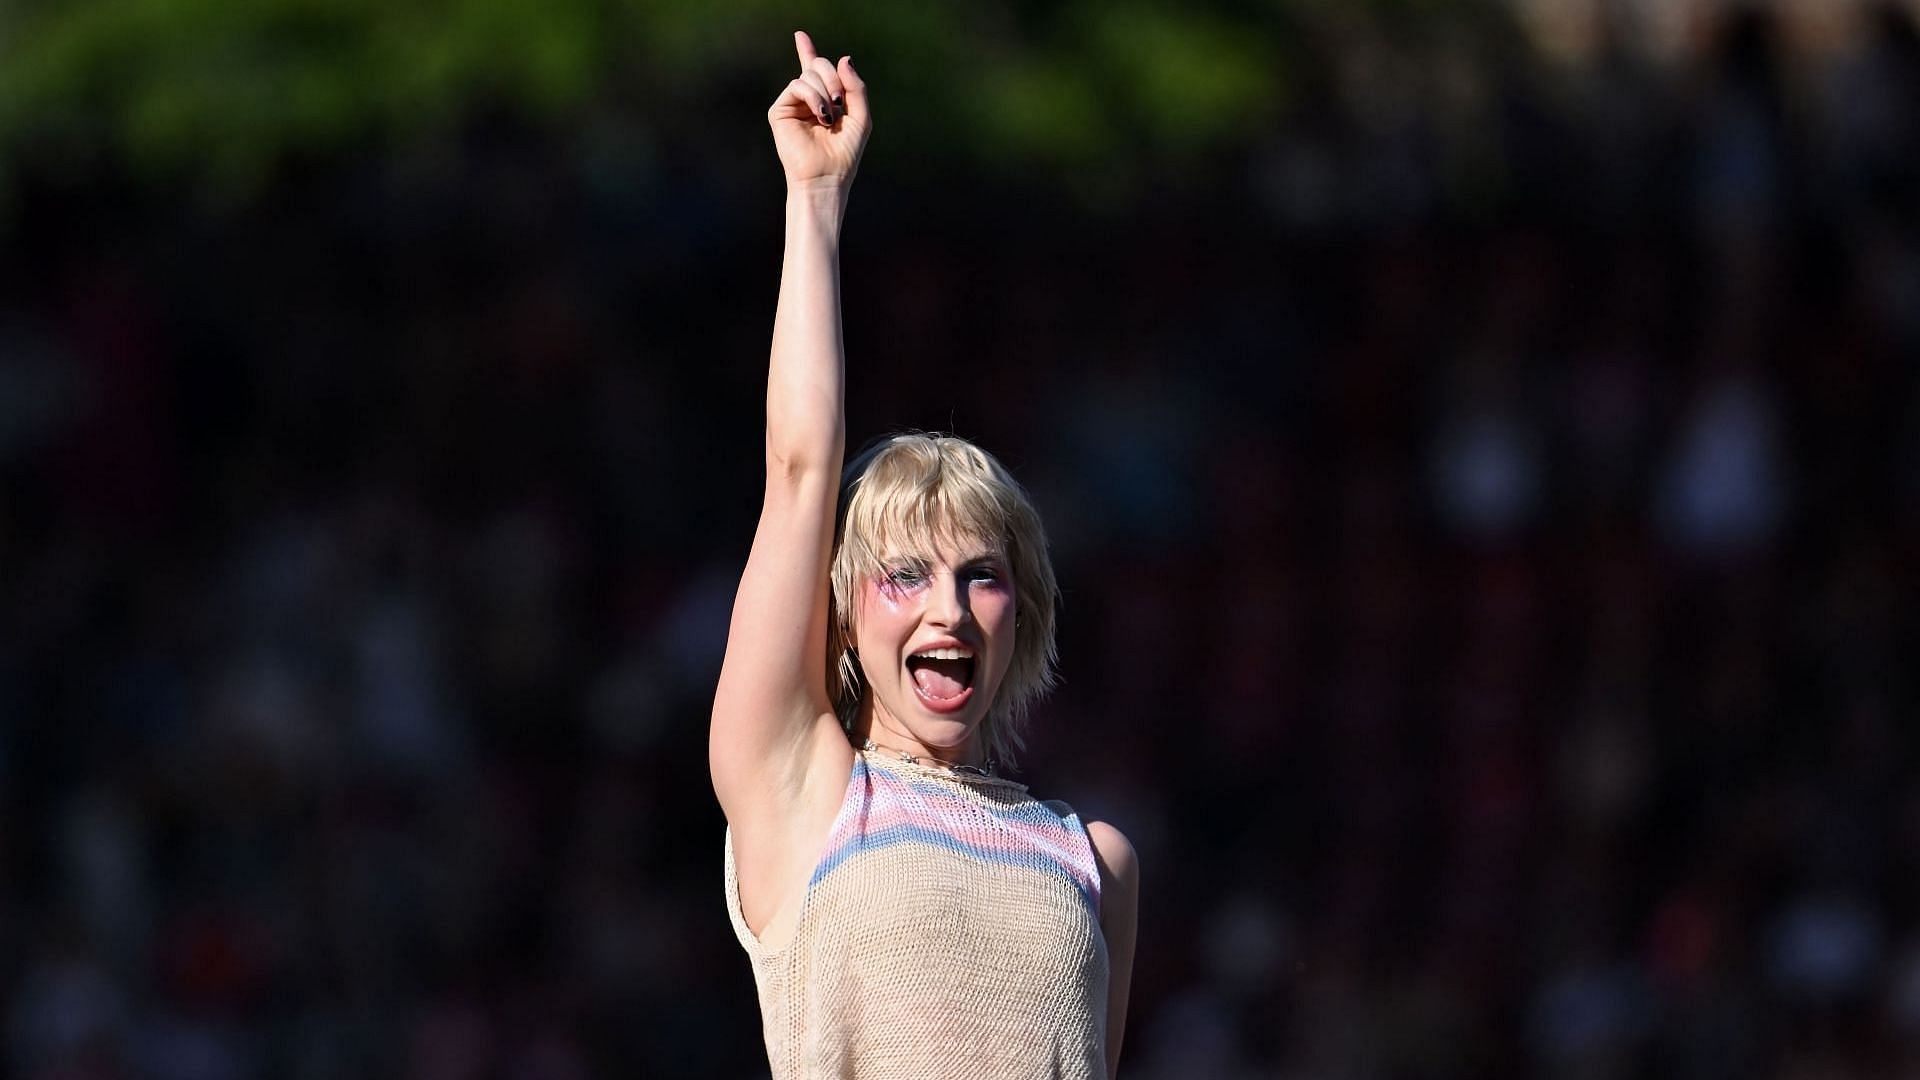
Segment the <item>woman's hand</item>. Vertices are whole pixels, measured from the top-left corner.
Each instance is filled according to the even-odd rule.
[[[818,55],[807,32],[795,31],[795,43],[802,73],[787,86],[767,113],[776,146],[790,189],[831,185],[846,186],[852,181],[870,131],[865,84],[852,66],[850,57],[841,57],[837,65]]]

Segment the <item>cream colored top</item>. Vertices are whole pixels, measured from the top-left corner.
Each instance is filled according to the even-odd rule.
[[[857,752],[843,803],[808,885],[791,942],[775,950],[760,945],[741,915],[730,831],[725,846],[725,885],[731,923],[752,962],[773,1078],[881,1080],[1092,1080],[1105,1077],[1104,1046],[1109,963],[1099,921],[1099,874],[1088,835],[1078,816],[1063,803],[1038,801],[1014,781],[956,776],[938,767],[904,762],[885,751]]]

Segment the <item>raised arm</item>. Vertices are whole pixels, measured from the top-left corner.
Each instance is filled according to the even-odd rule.
[[[767,392],[766,479],[762,512],[736,599],[710,726],[710,768],[717,796],[737,834],[780,816],[799,796],[813,749],[834,720],[826,682],[828,568],[844,443],[843,362],[839,289],[839,234],[849,189],[870,129],[864,83],[844,56],[837,65],[819,56],[804,32],[795,35],[801,74],[784,89],[767,114],[787,183],[785,253],[770,358]]]

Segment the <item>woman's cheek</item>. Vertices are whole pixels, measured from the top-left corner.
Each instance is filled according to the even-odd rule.
[[[997,623],[1012,620],[1015,607],[1015,595],[1011,586],[997,581],[983,584],[977,588],[973,604],[980,621]]]

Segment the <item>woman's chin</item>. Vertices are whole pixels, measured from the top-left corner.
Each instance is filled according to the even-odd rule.
[[[970,708],[956,712],[936,712],[924,709],[916,709],[911,712],[905,725],[909,734],[932,754],[950,759],[962,753],[977,732],[983,717],[975,714],[980,710]]]
[[[950,756],[943,751],[954,751],[964,746],[977,730],[979,725],[967,718],[965,714],[946,714],[920,717],[913,726],[913,734],[930,750],[942,756]]]
[[[969,687],[964,693],[966,698],[953,708],[951,702],[930,701],[909,684],[904,689],[904,701],[875,700],[876,714],[871,734],[876,742],[888,742],[887,730],[910,737],[932,755],[951,760],[966,755],[985,720],[987,698],[980,696],[978,687]]]

